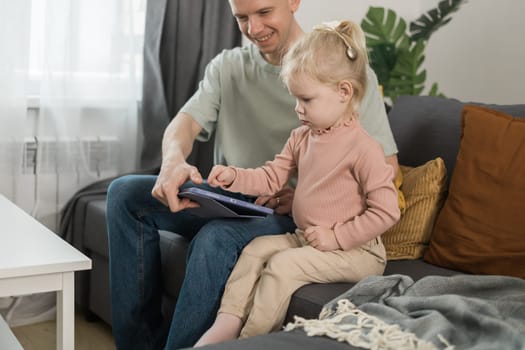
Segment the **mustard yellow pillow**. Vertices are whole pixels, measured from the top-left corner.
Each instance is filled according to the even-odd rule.
[[[401,189],[401,186],[403,182],[403,174],[401,170],[400,169],[397,173],[396,179],[394,180],[394,184],[396,188],[398,196],[398,204],[401,214],[405,213],[406,207],[406,201],[403,193]]]
[[[409,259],[416,259],[422,257],[430,239],[436,217],[443,204],[446,187],[446,168],[443,160],[439,157],[417,167],[400,166],[403,180],[400,188],[405,198],[406,208],[398,223],[382,235],[382,239],[386,248],[388,260]]]

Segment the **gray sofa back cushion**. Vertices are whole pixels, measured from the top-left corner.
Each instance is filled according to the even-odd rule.
[[[449,179],[455,166],[456,157],[459,147],[461,128],[461,114],[464,104],[480,105],[506,113],[516,117],[525,117],[525,104],[507,105],[484,104],[476,102],[462,102],[458,100],[439,97],[425,96],[401,96],[396,101],[389,114],[390,123],[399,151],[398,156],[400,165],[418,166],[439,156],[444,159]]]

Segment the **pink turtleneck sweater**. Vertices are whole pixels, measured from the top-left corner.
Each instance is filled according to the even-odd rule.
[[[303,230],[310,226],[321,226],[333,229],[339,244],[345,250],[356,248],[380,235],[396,223],[400,216],[397,193],[393,183],[393,168],[386,163],[383,151],[380,145],[368,135],[356,119],[343,125],[318,133],[303,125],[293,130],[281,153],[263,166],[253,169],[232,168],[236,171],[236,178],[227,190],[253,195],[271,195],[280,190],[297,171],[298,180],[293,202],[292,214],[297,227]]]

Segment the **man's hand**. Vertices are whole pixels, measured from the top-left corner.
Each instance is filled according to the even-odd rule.
[[[307,228],[304,232],[304,236],[307,242],[313,247],[319,250],[324,251],[332,251],[340,249],[339,243],[337,242],[335,234],[333,230],[324,227],[316,226],[312,226]]]
[[[255,204],[262,205],[274,209],[277,214],[285,215],[290,213],[292,208],[292,204],[294,196],[294,189],[287,186],[273,195],[274,196],[260,196],[256,199]]]
[[[179,187],[189,180],[200,185],[203,181],[202,177],[197,168],[188,164],[185,160],[191,152],[194,141],[202,128],[188,113],[180,112],[171,121],[164,132],[162,143],[162,162],[160,172],[152,191],[152,196],[170,208],[171,212],[177,212],[186,208],[198,207],[197,203],[193,202],[186,198],[182,199],[178,198]]]
[[[201,175],[196,167],[192,166],[185,162],[177,164],[168,163],[163,163],[163,164],[155,184],[152,190],[152,196],[170,208],[170,211],[175,212],[188,208],[198,207],[197,203],[193,202],[187,198],[182,199],[178,197],[179,187],[188,180],[190,180],[197,184],[202,184],[203,180]]]
[[[229,167],[221,165],[215,165],[211,170],[208,176],[208,184],[213,187],[217,187],[219,186],[226,187],[232,184],[236,176],[235,170]]]

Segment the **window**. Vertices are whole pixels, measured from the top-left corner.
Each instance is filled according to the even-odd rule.
[[[142,49],[146,0],[31,0],[30,7],[29,56],[27,62],[28,67],[27,72],[28,79],[27,90],[31,105],[37,104],[43,89],[57,97],[81,98],[87,100],[115,96],[115,92],[123,89],[127,90],[130,79],[135,81],[138,98],[140,97],[142,70]],[[62,91],[68,96],[56,96],[56,88],[52,93],[41,84],[44,80],[50,84],[67,82],[67,88]]]

